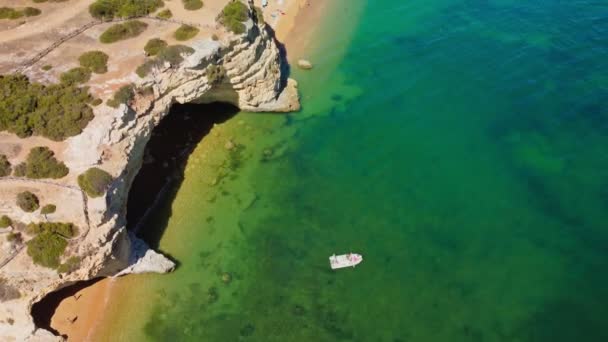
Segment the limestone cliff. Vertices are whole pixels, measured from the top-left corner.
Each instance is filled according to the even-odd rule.
[[[247,31],[242,35],[226,34],[220,39],[202,39],[189,44],[195,52],[185,57],[180,65],[164,64],[155,69],[143,80],[132,73],[127,81],[135,83],[136,97],[127,105],[121,105],[117,109],[102,105],[95,108],[95,117],[80,135],[68,139],[63,158],[71,174],[78,175],[94,165],[103,168],[115,177],[110,189],[104,197],[85,200],[86,231],[69,244],[70,251],[82,258],[79,268],[67,274],[59,274],[55,271],[32,264],[24,250],[19,251],[14,258],[0,269],[0,278],[4,279],[3,289],[18,289],[21,298],[4,301],[0,306],[0,336],[7,341],[42,340],[56,340],[61,338],[35,326],[30,314],[31,306],[47,294],[75,282],[102,276],[112,276],[125,269],[125,273],[154,271],[167,272],[173,268],[173,263],[159,254],[149,249],[126,231],[126,203],[130,186],[143,161],[144,149],[155,126],[167,115],[172,104],[193,102],[202,103],[217,101],[229,102],[246,111],[293,111],[299,109],[296,83],[286,77],[284,59],[278,46],[271,33],[252,19],[247,22]],[[222,77],[211,77],[210,69],[220,67]]]

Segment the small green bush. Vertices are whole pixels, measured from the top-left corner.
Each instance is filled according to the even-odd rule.
[[[107,72],[107,64],[109,57],[107,54],[101,51],[90,51],[83,54],[79,57],[79,62],[82,67],[86,68],[95,73],[100,74]]]
[[[103,195],[107,190],[112,180],[112,176],[104,170],[95,167],[89,169],[84,173],[78,176],[78,183],[81,189],[90,197],[99,197]]]
[[[56,206],[53,204],[47,204],[41,208],[41,214],[45,215],[55,213],[56,211]]]
[[[12,220],[6,215],[2,215],[4,216],[0,217],[0,228],[6,228],[12,225]]]
[[[91,73],[88,69],[81,67],[77,67],[69,70],[65,72],[60,75],[60,79],[63,84],[70,85],[74,85],[87,82],[91,78]]]
[[[206,75],[208,79],[211,84],[216,84],[220,83],[223,79],[225,75],[225,70],[223,66],[212,64],[208,66]]]
[[[26,7],[23,11],[24,15],[28,17],[40,15],[41,14],[41,10],[37,8],[31,7]]]
[[[78,233],[78,229],[73,223],[55,222],[41,222],[39,223],[30,223],[27,227],[27,231],[31,234],[40,234],[44,232],[48,232],[59,235],[67,239],[75,237]]]
[[[1,154],[0,155],[0,177],[3,177],[8,176],[11,174],[12,170],[11,165],[6,156],[7,155]]]
[[[249,12],[248,8],[245,4],[238,0],[233,0],[224,7],[217,20],[223,25],[230,31],[234,33],[239,34],[244,33],[246,28],[243,23],[249,19]]]
[[[173,17],[171,10],[167,9],[165,9],[157,14],[156,17],[163,19],[169,19]]]
[[[49,1],[47,0],[33,0],[34,3],[43,3]]]
[[[103,101],[99,98],[95,98],[97,99],[94,99],[91,103],[92,106],[96,106],[100,105]]]
[[[44,71],[48,71],[52,69],[52,65],[45,65],[40,68]]]
[[[57,160],[54,155],[54,152],[47,147],[35,147],[30,150],[25,163],[25,172],[23,176],[34,179],[50,178],[55,179],[62,178],[68,174],[69,170],[64,163]]]
[[[7,235],[6,239],[8,242],[15,243],[20,243],[22,242],[22,238],[20,233],[18,232],[9,232]]]
[[[159,61],[164,62],[168,62],[172,65],[179,65],[183,60],[183,55],[189,55],[194,53],[194,49],[190,47],[183,45],[172,45],[160,51],[157,57]]]
[[[18,194],[16,203],[23,211],[28,212],[33,212],[39,208],[39,201],[36,195],[28,191],[26,191]]]
[[[156,60],[148,60],[141,65],[137,67],[136,71],[135,71],[137,75],[141,78],[144,78],[151,72],[152,68],[156,67],[158,65],[158,61]]]
[[[192,10],[197,10],[203,7],[203,2],[200,0],[182,0],[184,7],[187,10],[194,11]]]
[[[118,89],[115,93],[112,99],[108,100],[107,104],[112,107],[117,109],[120,104],[128,104],[134,97],[133,85],[125,85]]]
[[[135,37],[140,34],[147,28],[148,24],[138,20],[132,20],[123,23],[115,24],[109,27],[100,37],[100,41],[107,44]]]
[[[5,7],[0,7],[0,19],[17,19],[23,17],[24,15],[23,11],[20,11],[13,8]]]
[[[168,45],[165,41],[158,38],[154,38],[149,40],[146,44],[144,48],[144,50],[148,56],[155,56],[162,50],[168,46]]]
[[[192,26],[186,25],[181,25],[174,33],[174,38],[179,41],[185,41],[191,39],[196,36],[199,32],[200,30],[197,28]]]
[[[44,231],[27,242],[27,253],[32,259],[34,263],[46,267],[56,269],[60,264],[60,258],[63,254],[68,243],[64,238],[57,234],[48,231]]]
[[[56,269],[60,273],[68,273],[73,271],[77,269],[80,264],[81,259],[77,256],[73,256],[69,258]]]
[[[92,16],[99,19],[111,19],[115,17],[126,18],[147,15],[154,12],[159,8],[164,6],[163,0],[97,0],[89,6],[89,11]]]

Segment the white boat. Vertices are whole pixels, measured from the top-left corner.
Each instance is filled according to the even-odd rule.
[[[363,261],[363,257],[359,254],[349,253],[350,254],[338,255],[336,256],[335,254],[329,257],[330,265],[332,269],[336,269],[348,267],[354,267]]]

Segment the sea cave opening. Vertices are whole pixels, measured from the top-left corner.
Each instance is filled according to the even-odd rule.
[[[170,111],[153,130],[150,139],[145,148],[143,163],[130,188],[127,203],[127,228],[156,250],[171,214],[171,205],[183,180],[185,167],[190,154],[215,125],[222,123],[233,117],[240,110],[235,106],[227,103],[215,102],[208,104],[176,104],[171,107]],[[154,213],[154,223],[147,222],[151,213]]]
[[[127,228],[148,243],[153,248],[157,248],[171,214],[171,205],[183,180],[185,167],[191,153],[216,124],[223,123],[237,114],[239,110],[236,106],[227,103],[216,102],[208,104],[176,104],[171,107],[170,111],[153,130],[144,152],[144,161],[132,184],[127,201]],[[52,321],[58,307],[64,300],[77,297],[80,291],[93,285],[103,278],[98,278],[90,280],[77,282],[48,294],[32,306],[31,313],[36,327],[45,329],[58,336],[66,337],[57,328],[52,326]],[[154,224],[146,224],[147,215],[154,211]]]

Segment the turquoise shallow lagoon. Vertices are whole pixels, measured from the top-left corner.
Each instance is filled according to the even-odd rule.
[[[417,0],[335,0],[339,8],[324,27],[323,37],[311,58],[316,68],[309,72],[293,71],[303,92],[303,112],[287,116],[239,114],[224,125],[245,132],[235,138],[242,151],[226,155],[228,175],[210,187],[196,167],[204,152],[194,151],[176,197],[164,205],[171,210],[168,219],[155,220],[166,226],[159,248],[179,260],[181,267],[172,275],[135,277],[116,287],[132,300],[111,303],[115,340],[192,341],[608,341],[608,48],[608,3],[603,1]],[[330,272],[327,256],[351,251],[363,253],[365,260],[358,268]],[[129,328],[117,321],[129,317]]]

